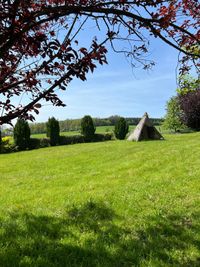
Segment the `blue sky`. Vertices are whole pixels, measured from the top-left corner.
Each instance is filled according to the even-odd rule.
[[[123,54],[117,54],[110,50],[107,57],[109,65],[100,66],[95,70],[94,74],[89,74],[85,83],[76,79],[72,81],[67,90],[59,95],[66,105],[65,109],[61,107],[45,106],[41,109],[40,113],[36,118],[36,122],[46,121],[48,117],[53,116],[60,120],[71,118],[80,118],[87,114],[96,117],[104,118],[113,115],[119,115],[127,117],[138,117],[142,116],[144,112],[148,112],[151,117],[163,117],[165,113],[165,108],[166,102],[171,96],[176,94],[176,69],[178,54],[175,50],[157,39],[152,41],[150,48],[150,54],[149,58],[154,60],[156,64],[151,71],[145,71],[141,69],[133,69]]]

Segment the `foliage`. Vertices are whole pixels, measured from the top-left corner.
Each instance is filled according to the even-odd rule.
[[[184,77],[180,77],[179,84],[180,82],[180,86],[178,89],[178,94],[179,104],[182,111],[181,118],[182,122],[186,125],[194,130],[200,130],[200,80],[199,78],[195,78],[191,76],[182,76]]]
[[[59,136],[59,145],[67,145],[83,143],[88,142],[88,140],[85,140],[84,136],[79,134],[78,135],[74,134],[75,135],[71,135]],[[28,147],[30,150],[35,149],[43,148],[51,146],[51,143],[49,138],[40,138],[35,135],[35,137],[30,138],[29,143],[29,147]],[[8,153],[15,152],[18,150],[12,142],[12,138],[7,136],[2,138],[2,141],[0,153]],[[91,141],[96,142],[102,142],[112,140],[113,134],[111,133],[97,133],[99,134],[94,134],[93,140]]]
[[[60,129],[58,120],[57,120],[53,117],[51,118],[49,118],[47,124],[46,122],[46,127],[47,137],[51,138],[50,139],[50,143],[53,147],[54,146],[59,144],[59,139]]]
[[[128,134],[129,127],[125,119],[126,118],[120,117],[115,125],[114,133],[115,133],[116,138],[121,140],[125,139],[127,132]]]
[[[184,73],[190,70],[190,62],[194,62],[197,68],[199,56],[197,46],[199,42],[199,3],[195,0],[182,0],[166,1],[156,0],[152,1],[124,0],[113,1],[105,0],[101,1],[97,0],[44,0],[38,1],[32,0],[28,1],[20,0],[12,1],[11,0],[0,1],[0,93],[1,97],[0,106],[1,111],[0,124],[9,123],[16,118],[21,117],[25,119],[34,120],[34,113],[38,114],[41,107],[40,101],[45,100],[56,106],[61,106],[65,105],[56,93],[56,89],[65,90],[71,81],[75,78],[85,81],[88,73],[94,71],[98,64],[106,64],[107,42],[111,43],[110,47],[115,48],[115,40],[124,40],[120,51],[130,58],[133,66],[141,66],[145,69],[151,68],[154,64],[152,60],[145,58],[149,51],[150,36],[156,37],[181,52],[180,59],[181,65],[180,72]],[[94,37],[87,29],[87,23],[93,23],[94,27],[100,29],[101,37]],[[79,33],[84,31],[90,41],[88,47],[80,42]],[[127,51],[124,47],[131,47]],[[21,105],[16,105],[17,101]]]
[[[15,146],[11,141],[11,137],[7,136],[4,137],[3,136],[0,144],[0,153],[6,153],[15,152],[16,150]]]
[[[93,120],[91,117],[92,116],[87,115],[83,117],[81,121],[81,133],[84,137],[86,142],[90,141],[89,142],[93,140],[95,131],[96,130],[94,125]]]
[[[51,144],[50,139],[46,138],[31,138],[30,140],[30,144],[29,148],[31,149],[35,149],[48,147],[52,145]]]
[[[2,144],[7,145],[10,143],[11,139],[11,137],[7,136],[3,137],[2,138]]]
[[[18,149],[20,150],[24,150],[28,148],[29,148],[30,136],[30,129],[28,123],[28,122],[23,119],[18,119],[16,124],[15,125],[13,134],[14,138],[14,142]]]
[[[0,168],[1,172],[0,187],[0,248],[1,266],[6,267],[22,266],[47,267],[81,267],[128,267],[132,266],[145,267],[199,266],[200,244],[200,223],[199,216],[200,210],[199,199],[200,185],[199,181],[200,173],[200,160],[199,153],[200,133],[178,135],[165,135],[166,142],[159,141],[155,142],[151,141],[144,143],[114,142],[79,144],[75,146],[62,146],[19,153],[21,154],[0,155]]]
[[[112,133],[108,133],[108,132],[104,134],[100,133],[102,134],[98,133],[99,134],[95,133],[93,140],[95,142],[99,142],[112,140],[113,136],[113,134]]]
[[[52,145],[50,143],[50,139],[46,138],[41,138],[39,139],[40,141],[40,148],[50,147],[48,146]]]
[[[84,137],[81,135],[74,135],[70,136],[60,136],[59,140],[59,144],[62,145],[67,145],[71,144],[84,143]]]
[[[181,130],[184,126],[182,122],[181,121],[181,116],[182,112],[180,106],[179,101],[177,96],[173,97],[171,97],[169,101],[168,100],[166,109],[167,113],[164,119],[163,127],[166,129],[168,129],[172,130],[176,132]]]
[[[198,88],[200,88],[200,79],[198,78],[196,78],[192,76],[184,75],[179,78],[179,88],[177,90],[178,94],[181,95],[187,94],[188,92],[192,92],[194,91]]]
[[[30,138],[29,145],[29,149],[36,149],[40,148],[40,139],[36,138]]]
[[[100,133],[95,133],[92,137],[92,139],[88,139],[88,137],[84,137],[83,135],[78,135],[64,136],[60,136],[59,143],[60,145],[64,145],[75,144],[82,143],[90,141],[95,142],[101,142],[108,141],[112,139],[112,133],[104,133],[106,134]]]
[[[186,125],[191,128],[195,130],[200,130],[200,88],[197,89],[193,91],[189,91],[188,93],[179,95],[179,101],[182,112],[182,120],[184,123]]]

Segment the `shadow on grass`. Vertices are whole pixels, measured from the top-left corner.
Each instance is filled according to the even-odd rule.
[[[37,216],[30,214],[13,213],[8,217],[0,221],[0,266],[4,267],[27,266],[41,267],[66,266],[86,266],[90,267],[97,266],[111,266],[109,267],[125,266],[200,266],[200,258],[193,253],[193,258],[188,254],[188,250],[192,249],[196,251],[200,250],[200,242],[197,238],[199,230],[198,217],[194,215],[191,219],[178,215],[171,215],[167,217],[158,217],[150,218],[149,224],[146,228],[136,229],[132,226],[128,227],[124,227],[117,225],[114,221],[120,221],[124,218],[119,218],[111,209],[103,204],[103,203],[90,202],[78,207],[74,207],[61,218],[58,216]]]

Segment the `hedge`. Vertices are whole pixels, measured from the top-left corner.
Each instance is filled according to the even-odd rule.
[[[69,145],[73,144],[84,143],[88,142],[86,138],[82,135],[74,135],[70,136],[60,136],[59,139],[59,145]],[[30,138],[29,142],[29,146],[27,149],[31,150],[36,149],[48,147],[52,146],[49,138],[40,138],[42,139],[36,138]],[[94,134],[94,136],[92,142],[101,142],[108,141],[113,139],[113,134],[111,133],[107,133],[105,134]],[[16,146],[8,142],[6,143],[1,145],[0,148],[0,153],[6,153],[17,152],[18,150]]]

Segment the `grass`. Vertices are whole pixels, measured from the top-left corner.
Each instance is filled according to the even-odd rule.
[[[200,152],[200,133],[177,135],[166,135],[166,141],[151,141],[138,143],[125,141],[113,141],[102,143],[81,144],[48,148],[12,154],[0,155],[0,266],[4,267],[27,266],[41,267],[46,266],[50,267],[75,266],[101,267],[157,266],[200,266]]]

